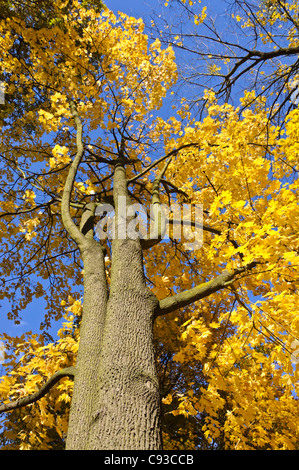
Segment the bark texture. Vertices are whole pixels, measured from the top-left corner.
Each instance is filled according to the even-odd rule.
[[[124,167],[121,162],[115,166],[114,185],[115,216],[117,221],[116,236],[112,244],[111,286],[108,301],[103,254],[100,244],[93,240],[89,214],[92,214],[92,208],[88,207],[82,219],[81,229],[86,241],[81,251],[84,263],[84,305],[83,316],[80,332],[80,341],[67,441],[67,449],[98,450],[106,449],[113,450],[136,450],[140,449],[157,450],[162,446],[160,432],[160,394],[155,362],[153,340],[153,323],[158,305],[158,300],[146,286],[143,265],[142,249],[139,238],[131,239],[124,230],[131,219],[127,218],[126,209],[130,204]]]
[[[144,284],[142,269],[142,255],[139,242],[125,240],[115,241],[112,280],[112,286],[107,311],[99,367],[93,412],[93,419],[89,441],[89,449],[125,449],[129,450],[148,449],[159,449],[161,445],[159,419],[160,421],[160,405],[159,387],[155,365],[153,342],[153,327],[154,311],[158,303]]]
[[[103,332],[107,302],[107,292],[103,252],[99,244],[92,240],[90,240],[82,251],[82,255],[84,263],[84,295],[83,312],[80,330],[80,338],[78,355],[76,365],[76,374],[74,382],[74,390],[72,399],[68,431],[66,449],[69,450],[75,450],[86,449],[91,420],[93,403],[95,396],[95,391],[101,345],[101,337]]]

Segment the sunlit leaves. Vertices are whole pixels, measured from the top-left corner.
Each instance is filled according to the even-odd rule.
[[[45,381],[62,368],[72,366],[75,362],[78,346],[78,328],[73,324],[74,316],[67,314],[63,325],[58,334],[58,339],[56,343],[43,344],[43,338],[31,333],[20,338],[11,338],[5,334],[2,341],[6,346],[6,356],[5,367],[8,373],[0,380],[0,391],[1,401],[5,403],[34,393],[40,388]],[[5,430],[2,435],[2,439],[8,443],[2,449],[37,450],[44,450],[56,448],[63,448],[67,430],[68,416],[73,387],[73,380],[64,377],[51,391],[51,396],[42,397],[38,402],[19,410],[13,411],[11,416],[7,415],[4,422]],[[76,308],[76,314],[80,310]]]
[[[201,302],[180,326],[180,346],[176,348],[173,360],[188,367],[189,381],[195,383],[198,377],[190,372],[194,364],[202,363],[201,385],[193,386],[194,394],[182,392],[178,405],[174,408],[169,395],[165,396],[164,405],[172,406],[174,415],[197,416],[205,436],[212,447],[216,441],[228,449],[295,449],[298,444],[298,427],[294,426],[291,414],[286,416],[287,408],[298,417],[297,387],[298,377],[298,364],[294,359],[292,343],[298,336],[298,296],[296,292],[298,281],[298,182],[296,174],[295,153],[297,112],[292,112],[287,118],[287,131],[280,136],[276,127],[268,128],[266,111],[259,104],[254,111],[248,109],[240,116],[232,106],[212,104],[208,109],[208,117],[190,127],[190,119],[183,127],[177,142],[184,144],[190,141],[198,142],[198,148],[179,152],[168,170],[173,182],[185,191],[192,202],[201,202],[206,210],[204,222],[219,230],[219,234],[212,237],[205,233],[203,247],[197,255],[199,266],[192,266],[205,279],[221,268],[231,269],[256,260],[259,264],[253,275],[242,278],[231,286],[230,293],[214,295],[215,306],[226,298],[226,309],[215,312],[213,322],[203,309],[205,302]],[[171,264],[164,272],[164,276],[175,272]],[[203,426],[200,413],[207,413]],[[240,289],[240,294],[236,294],[235,288]]]
[[[156,321],[154,327],[162,401],[168,417],[183,418],[184,427],[170,424],[164,430],[165,448],[193,448],[259,449],[292,449],[298,445],[298,404],[296,390],[298,375],[292,344],[299,335],[298,306],[298,112],[293,110],[285,119],[285,129],[269,125],[269,113],[264,99],[247,90],[240,99],[240,107],[218,103],[213,92],[205,91],[206,113],[202,119],[195,118],[185,99],[174,107],[173,116],[158,115],[165,97],[178,76],[172,48],[163,46],[159,40],[152,41],[145,35],[143,22],[123,14],[115,15],[109,10],[85,9],[76,1],[70,14],[58,9],[60,2],[53,2],[58,15],[51,19],[51,28],[25,28],[25,20],[10,18],[0,24],[1,65],[6,72],[9,94],[18,93],[5,109],[1,137],[1,238],[1,297],[11,302],[10,318],[18,321],[22,311],[27,309],[35,298],[44,299],[47,306],[41,317],[43,331],[53,320],[65,320],[57,341],[30,333],[19,338],[3,336],[6,347],[5,375],[0,382],[1,400],[5,402],[34,392],[56,371],[75,363],[79,336],[78,325],[82,309],[82,283],[84,274],[77,250],[67,237],[60,218],[61,197],[69,164],[76,153],[76,139],[69,101],[75,100],[84,130],[84,156],[72,188],[70,212],[77,223],[87,201],[108,201],[112,193],[111,168],[120,154],[127,159],[127,175],[132,198],[150,205],[154,174],[161,168],[141,174],[155,158],[172,153],[161,192],[163,202],[203,204],[205,228],[203,246],[191,252],[184,249],[181,240],[165,240],[144,254],[145,277],[149,287],[159,300],[208,281],[219,274],[255,263],[255,268],[238,276],[223,289],[210,297]],[[35,404],[6,418],[4,436],[9,442],[7,448],[46,449],[64,444],[73,381],[65,378],[49,396]],[[21,36],[25,44],[19,57],[13,52]],[[205,9],[193,19],[198,27],[205,18]],[[110,284],[110,259],[107,254],[105,260],[107,280]],[[209,71],[217,74],[220,70],[214,67]]]

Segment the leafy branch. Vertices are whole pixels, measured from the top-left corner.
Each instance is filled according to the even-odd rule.
[[[156,312],[156,317],[170,313],[178,309],[185,307],[222,289],[229,286],[239,274],[252,270],[257,265],[256,261],[249,264],[249,265],[237,268],[232,271],[226,271],[207,282],[190,289],[166,298],[165,298],[159,302],[159,306]]]
[[[0,412],[4,412],[9,411],[23,407],[33,403],[37,401],[48,393],[51,388],[61,379],[65,377],[75,377],[75,369],[72,365],[72,367],[66,368],[56,372],[38,391],[32,394],[25,397],[20,398],[14,401],[0,405]]]

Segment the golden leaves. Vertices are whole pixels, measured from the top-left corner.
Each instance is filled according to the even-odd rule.
[[[294,449],[299,436],[299,429],[291,415],[298,417],[298,407],[296,385],[298,381],[298,363],[294,355],[293,342],[299,337],[298,302],[298,180],[291,178],[297,151],[298,112],[293,112],[286,118],[288,132],[280,134],[276,127],[266,129],[267,113],[261,101],[253,112],[249,110],[240,116],[232,106],[216,104],[212,95],[207,117],[200,122],[194,121],[182,122],[178,137],[165,143],[167,150],[192,142],[199,143],[196,147],[178,152],[168,168],[172,183],[185,191],[193,202],[202,203],[205,211],[204,223],[218,230],[219,234],[204,233],[204,247],[196,253],[201,281],[224,269],[231,269],[255,261],[259,263],[253,275],[241,277],[223,293],[217,293],[212,300],[205,299],[181,320],[179,315],[174,319],[181,332],[172,357],[179,367],[186,368],[190,384],[196,378],[189,370],[201,363],[202,386],[185,388],[177,402],[166,395],[164,402],[174,415],[195,416],[200,420],[200,413],[205,412],[206,416],[202,430],[207,440],[221,441],[226,449]],[[177,273],[182,282],[182,274],[171,258],[164,276]],[[251,94],[245,93],[244,102],[252,99]],[[186,272],[181,287],[189,280]],[[213,322],[207,314],[207,309],[214,318]],[[240,297],[235,297],[234,292],[240,292]],[[274,432],[279,425],[281,432]],[[163,340],[169,344],[165,334]],[[222,301],[226,306],[221,309]]]
[[[5,366],[7,374],[0,379],[0,399],[5,403],[17,398],[26,396],[36,392],[50,376],[62,368],[74,365],[78,347],[78,329],[74,325],[74,315],[65,314],[65,323],[58,333],[58,339],[56,343],[42,344],[42,337],[30,334],[18,339],[19,343],[6,336],[2,339],[6,342],[10,340],[11,346],[15,341],[15,347],[6,353],[7,359]],[[51,394],[42,398],[36,403],[11,414],[17,413],[18,418],[17,425],[6,416],[6,429],[4,433],[6,437],[19,442],[17,449],[38,450],[52,449],[53,438],[57,433],[61,439],[65,439],[67,429],[69,404],[71,400],[73,385],[73,380],[64,378],[51,390]],[[69,308],[74,314],[74,310],[79,311],[78,302],[70,298],[68,302],[72,303]]]
[[[33,205],[35,205],[35,201],[36,195],[34,191],[32,190],[26,189],[24,196],[23,194],[23,199],[32,206]]]
[[[63,168],[68,164],[75,147],[74,127],[68,100],[75,99],[83,123],[87,148],[93,141],[100,150],[96,157],[114,158],[118,150],[115,136],[120,129],[127,138],[125,150],[132,159],[137,158],[136,169],[151,163],[145,150],[162,141],[159,152],[174,153],[166,175],[172,186],[178,188],[177,200],[203,204],[206,227],[203,247],[192,254],[183,252],[179,243],[167,251],[161,244],[145,255],[146,273],[151,287],[159,299],[206,281],[224,271],[256,261],[257,266],[253,273],[244,273],[223,291],[165,319],[159,318],[155,325],[155,335],[175,373],[183,382],[172,384],[176,393],[167,393],[162,402],[171,408],[174,415],[199,418],[205,413],[202,431],[207,440],[223,439],[224,448],[293,448],[298,438],[298,409],[294,392],[299,367],[292,362],[294,339],[299,337],[298,304],[298,181],[287,182],[298,162],[298,109],[287,116],[284,136],[276,127],[266,127],[268,117],[263,97],[258,100],[256,106],[243,112],[228,104],[218,104],[212,91],[206,91],[207,114],[202,121],[193,118],[187,103],[183,99],[174,116],[153,118],[152,113],[161,107],[163,99],[178,76],[172,48],[163,48],[159,40],[150,43],[144,32],[143,22],[122,14],[116,16],[108,9],[101,13],[79,10],[65,19],[65,28],[54,27],[49,31],[36,31],[15,22],[1,23],[2,64],[11,75],[10,92],[29,93],[25,96],[31,106],[1,137],[2,147],[22,183],[15,200],[1,202],[2,211],[20,211],[18,224],[1,225],[3,236],[23,234],[28,244],[24,256],[25,264],[34,256],[37,261],[42,237],[33,244],[39,230],[44,230],[49,259],[70,249],[62,235],[58,206],[53,203],[45,205],[54,239],[48,240],[43,218],[31,210],[46,196],[57,201],[64,182]],[[69,294],[60,277],[54,288],[64,292],[64,299],[56,291],[50,301],[59,312],[65,307],[67,314],[56,343],[44,344],[43,339],[31,334],[16,341],[12,338],[5,338],[11,347],[6,376],[0,380],[0,393],[3,401],[33,392],[59,368],[73,364],[77,353],[79,332],[74,320],[81,317],[82,302]],[[72,391],[72,381],[65,379],[54,390],[54,395],[21,412],[23,428],[14,427],[13,420],[6,422],[12,441],[20,440],[20,448],[50,448],[52,440],[51,432],[63,438],[67,428],[67,411]],[[73,196],[83,202],[98,191],[99,179],[84,167],[75,183]],[[8,59],[14,29],[23,35],[30,45],[28,61]],[[81,267],[76,270],[74,259],[70,257],[63,267],[68,277],[81,284]],[[23,156],[25,170],[37,163],[43,172],[38,176],[20,171],[17,163]],[[257,96],[246,91],[239,104],[246,106]],[[206,13],[204,9],[194,17],[196,24],[204,20]],[[142,182],[150,191],[152,178],[147,175]],[[36,86],[44,99],[35,99],[32,93]],[[40,285],[34,294],[41,297],[45,291]],[[43,144],[44,133],[49,133],[50,144]],[[197,437],[190,431],[190,448]],[[76,28],[88,18],[80,34]],[[45,267],[41,272],[45,279],[49,275]],[[109,279],[110,263],[108,258],[106,268]],[[28,291],[25,305],[33,294]],[[9,271],[9,260],[2,269]],[[32,133],[26,134],[24,124]]]
[[[64,146],[59,146],[61,145],[56,144],[54,148],[52,150],[53,158],[50,158],[50,168],[54,168],[60,165],[64,166],[71,161],[71,159],[69,155],[69,151],[68,147]]]

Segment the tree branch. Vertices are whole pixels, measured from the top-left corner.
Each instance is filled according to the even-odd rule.
[[[198,143],[191,143],[189,144],[185,144],[178,148],[173,150],[166,155],[165,155],[154,162],[148,166],[141,172],[137,175],[131,178],[126,182],[129,183],[127,184],[132,183],[138,179],[143,176],[149,171],[163,161],[171,157],[180,151],[186,148],[193,147],[195,147],[199,145]]]
[[[160,192],[159,186],[162,179],[168,167],[172,157],[170,156],[167,160],[162,170],[159,174],[155,179],[153,183],[152,196],[152,202],[154,221],[154,238],[146,240],[141,240],[143,250],[153,246],[159,242],[163,237],[165,233],[166,227],[166,221],[161,209]]]
[[[75,125],[77,132],[76,138],[77,148],[77,152],[75,157],[70,167],[69,172],[67,176],[64,188],[61,203],[61,211],[62,221],[65,228],[73,240],[79,245],[85,243],[85,237],[76,225],[72,219],[70,212],[71,195],[77,171],[80,163],[83,156],[84,149],[82,139],[83,128],[82,123],[79,117],[75,103],[72,100],[70,104],[72,114],[75,121]]]
[[[230,285],[237,275],[254,268],[257,264],[255,261],[246,266],[238,268],[232,271],[226,271],[222,274],[217,276],[212,280],[185,291],[169,297],[167,297],[159,302],[159,306],[156,312],[156,317],[170,313],[178,309],[189,305],[194,302],[206,297]]]
[[[61,378],[66,377],[74,377],[75,373],[75,367],[69,367],[56,372],[37,392],[27,396],[5,404],[0,405],[0,412],[4,412],[20,408],[35,402],[44,396]]]
[[[189,220],[187,221],[179,219],[168,219],[166,220],[169,224],[176,225],[184,225],[184,223],[186,223],[191,226],[196,228],[200,228],[204,231],[206,231],[217,235],[221,235],[222,232],[221,231],[217,229],[206,225],[201,223],[197,223],[196,221]]]

